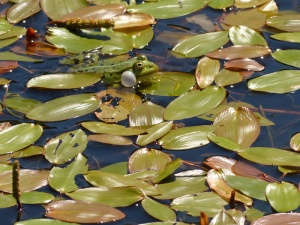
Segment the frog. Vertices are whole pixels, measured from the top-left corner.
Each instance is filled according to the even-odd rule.
[[[67,64],[72,66],[69,70],[69,72],[74,73],[93,73],[102,74],[102,81],[108,84],[120,83],[122,74],[126,71],[130,71],[134,74],[136,78],[153,73],[158,72],[158,66],[153,62],[149,61],[145,55],[138,55],[129,59],[127,55],[122,55],[107,59],[99,60],[100,56],[94,52],[89,52],[89,54],[73,56],[66,58],[59,62],[62,64]]]

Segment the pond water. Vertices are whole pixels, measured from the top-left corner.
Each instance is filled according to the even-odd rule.
[[[299,91],[283,94],[275,94],[250,91],[247,87],[247,80],[237,84],[226,87],[228,94],[227,101],[242,101],[253,105],[257,108],[262,107],[267,118],[276,124],[275,125],[262,127],[260,135],[252,146],[281,148],[290,149],[289,142],[292,135],[300,131],[300,98]],[[204,15],[208,17],[210,22],[217,23],[224,12],[220,10],[214,10],[208,7],[188,15],[172,19],[160,19],[154,27],[154,39],[144,49],[131,51],[130,55],[144,54],[159,66],[160,71],[179,71],[193,74],[200,58],[177,58],[171,54],[171,50],[178,41],[175,36],[178,31],[178,38],[182,33],[191,34],[198,34],[206,32],[197,22],[187,22],[194,18],[200,18]],[[26,84],[28,80],[35,76],[66,71],[66,67],[59,65],[59,57],[45,57],[43,63],[30,63],[20,62],[20,67],[7,74],[0,76],[12,80],[9,86],[9,93],[18,94],[25,98],[30,98],[44,102],[57,98],[73,94],[98,92],[106,87],[98,83],[84,89],[62,90],[27,89]],[[90,141],[84,153],[88,160],[89,170],[96,169],[119,162],[128,161],[129,156],[139,147],[134,145],[126,146],[113,146]],[[161,149],[159,145],[150,143],[149,147],[160,149],[176,158],[180,158],[186,161],[200,165],[207,157],[217,155],[224,156],[247,162],[232,151],[227,151],[215,144],[211,144],[198,148],[182,151],[171,151]],[[44,134],[33,144],[44,147],[46,141],[62,133],[80,128],[79,122],[96,120],[92,113],[84,116],[59,122],[43,123],[39,122],[44,128]],[[1,225],[13,224],[18,220],[22,221],[34,218],[43,218],[45,211],[43,206],[26,204],[18,219],[17,206],[0,209]],[[111,222],[112,225],[137,224],[154,222],[158,221],[146,213],[139,203],[119,209],[127,215],[121,221]],[[45,26],[49,21],[45,13],[41,12],[19,23],[21,26],[32,27],[40,34],[44,36],[47,30]],[[278,62],[268,55],[261,59],[256,60],[265,66],[265,70],[253,74],[251,78],[257,77],[265,74],[285,69],[293,68]],[[53,166],[42,156],[31,157],[18,159],[22,168],[31,169],[49,169]],[[263,34],[272,50],[279,48],[300,49],[298,44],[277,41],[270,38],[270,33],[266,31]],[[18,124],[24,122],[33,122],[25,117],[18,118],[5,108],[0,116],[0,122],[9,122],[13,124]],[[276,0],[279,10],[290,10],[299,11],[300,4],[299,0]],[[165,107],[176,97],[166,97],[150,95],[143,95],[144,99]],[[276,166],[268,166],[246,162],[278,179],[283,175],[278,171]],[[255,200],[253,206],[267,214],[274,212],[269,203]],[[178,221],[183,221],[187,223],[199,223],[199,217],[193,217],[181,212],[177,212]],[[210,124],[212,122],[196,118],[176,122],[184,122],[185,126],[202,125]],[[283,180],[299,184],[300,174],[286,175]],[[55,191],[48,186],[38,190],[50,193],[58,197],[69,198]],[[76,176],[76,182],[82,187],[88,187],[89,185],[82,176]],[[168,44],[163,40],[165,32],[174,32],[174,37]],[[0,90],[1,99],[5,96],[6,88],[2,86]],[[24,39],[20,39],[14,46],[24,45]],[[182,165],[178,171],[186,170],[188,166]],[[10,50],[11,46],[7,46],[2,51]],[[128,125],[128,120],[120,124]],[[171,201],[161,201],[168,204]],[[87,135],[92,133],[86,130]],[[7,5],[2,5],[3,10]],[[136,137],[132,137],[133,142]]]

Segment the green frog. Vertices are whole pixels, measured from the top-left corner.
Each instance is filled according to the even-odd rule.
[[[109,84],[120,83],[122,74],[129,71],[133,73],[135,77],[133,78],[149,74],[153,73],[158,71],[158,66],[154,63],[148,60],[145,55],[139,55],[135,57],[128,59],[128,55],[122,55],[107,59],[103,60],[99,60],[99,55],[97,54],[90,53],[87,55],[76,55],[63,59],[60,63],[62,64],[75,65],[70,68],[69,72],[76,73],[98,73],[103,75],[102,79],[104,82]],[[130,80],[130,74],[129,77]]]

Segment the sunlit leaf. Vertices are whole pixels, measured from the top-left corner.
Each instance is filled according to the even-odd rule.
[[[94,141],[103,143],[107,144],[118,145],[132,145],[133,143],[130,139],[122,136],[109,134],[97,134],[95,135],[89,135],[88,138],[89,141]]]
[[[230,139],[225,137],[218,136],[212,133],[208,135],[209,140],[220,146],[220,147],[234,151],[239,151],[237,150],[241,149],[241,146],[233,140]]]
[[[226,44],[229,40],[228,35],[228,31],[220,31],[218,32],[214,32],[196,35],[184,40],[176,45],[172,50],[172,51],[176,53],[190,58],[197,57],[204,55],[217,49],[221,47]]]
[[[150,14],[156,18],[159,19],[164,19],[176,17],[185,15],[191,13],[200,9],[204,7],[209,1],[205,0],[184,0],[178,3],[178,1],[176,0],[165,0],[163,1],[158,1],[153,3],[149,3],[133,5],[128,7],[127,8],[129,12],[138,13],[146,13]]]
[[[59,201],[53,202],[45,206],[46,212],[45,216],[63,221],[79,223],[101,223],[115,221],[123,218],[126,216],[122,212],[110,206],[94,203],[81,201],[67,200],[63,200]]]
[[[244,225],[245,223],[245,216],[242,211],[241,211],[237,209],[229,209],[225,211],[228,215],[229,215],[236,221],[237,225]]]
[[[126,14],[120,15],[113,17],[114,23],[115,24],[114,29],[123,29],[142,26],[152,25],[156,24],[156,22],[152,15],[151,15],[144,13],[128,13]]]
[[[0,20],[0,35],[2,35],[6,33],[11,30],[13,26],[3,17],[1,17]]]
[[[223,68],[234,70],[244,70],[259,71],[263,70],[265,67],[254,60],[246,58],[242,59],[237,59],[226,62],[223,66],[225,67]]]
[[[202,89],[203,89],[208,86],[211,85],[214,80],[215,77],[219,71],[220,67],[220,62],[217,60],[211,59],[207,57],[203,57],[198,63],[195,71],[196,79],[198,86]]]
[[[146,28],[144,27],[136,27],[133,31],[129,30],[124,30],[124,33],[125,31],[127,35],[131,36],[132,40],[132,44],[134,48],[141,49],[147,45],[153,38],[154,34],[153,28],[150,26],[146,26]]]
[[[80,224],[74,223],[70,223],[57,220],[51,219],[42,218],[40,219],[31,219],[17,222],[13,225],[78,225]]]
[[[52,194],[44,192],[32,191],[30,192],[26,192],[21,194],[20,199],[21,203],[26,204],[43,204],[51,202],[55,198]]]
[[[49,171],[45,170],[36,170],[22,169],[19,171],[20,187],[20,192],[22,193],[31,191],[47,185],[48,181],[47,180],[49,173]],[[1,179],[0,186],[0,190],[4,192],[11,193],[12,193],[12,171],[8,171],[0,173],[0,181]]]
[[[60,20],[66,15],[74,11],[84,7],[88,6],[88,3],[84,0],[66,0],[62,1],[58,0],[54,0],[50,1],[46,0],[41,0],[40,3],[43,11],[47,16],[53,20]]]
[[[128,161],[128,169],[130,173],[134,173],[143,171],[152,170],[164,170],[167,164],[171,162],[172,160],[170,155],[158,150],[154,149],[145,148],[141,148],[132,153]]]
[[[300,133],[296,133],[298,134],[293,135],[291,139],[290,140],[290,146],[293,150],[298,151],[300,151]]]
[[[173,161],[166,165],[165,169],[159,172],[152,180],[153,183],[158,183],[169,176],[174,173],[174,171],[178,169],[182,164],[182,160],[179,158],[178,158],[174,160]]]
[[[268,45],[265,39],[256,31],[248,27],[244,26],[240,25],[242,26],[234,26],[229,29],[229,36],[234,45],[259,45],[266,46]]]
[[[229,225],[237,225],[236,221],[228,214],[223,210],[221,211],[217,214],[214,216],[209,225],[220,225],[224,224]]]
[[[25,114],[27,113],[35,107],[41,104],[42,104],[42,102],[34,100],[35,99],[24,98],[20,96],[12,96],[7,98],[6,98],[5,102],[5,106],[17,111]]]
[[[161,221],[175,221],[176,219],[176,213],[171,209],[167,206],[160,203],[146,196],[142,201],[141,203],[143,208],[148,214],[157,219]]]
[[[224,9],[229,7],[233,5],[234,1],[235,0],[210,0],[209,4],[207,5],[210,7],[216,9]]]
[[[147,134],[141,135],[139,135],[136,141],[136,144],[143,146],[144,146],[160,138],[166,134],[170,131],[173,125],[173,121],[168,121],[170,122],[163,122],[155,125],[147,130]]]
[[[73,162],[66,167],[62,168],[58,167],[53,167],[50,172],[48,182],[49,180],[49,185],[54,189],[62,193],[71,192],[77,190],[78,187],[75,182],[75,176],[79,174],[84,174],[88,172],[87,160],[83,155],[79,153]]]
[[[16,199],[14,198],[12,194],[3,194],[3,192],[0,196],[0,209],[7,208],[13,206],[17,204]]]
[[[42,126],[33,124],[34,123],[20,123],[22,124],[15,125],[4,130],[0,131],[0,154],[10,153],[16,151],[17,151],[28,146],[32,144],[42,135],[43,131],[43,130]]]
[[[176,120],[188,118],[196,116],[207,112],[218,106],[222,102],[225,97],[226,93],[225,89],[221,87],[210,86],[201,91],[197,90],[188,92],[180,96],[174,100],[169,104],[165,110],[164,117],[167,120]]]
[[[300,87],[300,71],[298,70],[283,70],[271,73],[252,79],[247,84],[249,89],[255,91],[260,91],[274,93],[285,93],[294,91],[299,89]]]
[[[87,145],[88,141],[87,136],[80,128],[76,130],[64,133],[56,137],[49,140],[45,146],[46,152],[45,156],[47,160],[54,164],[63,164],[63,163],[67,162],[73,158],[79,153],[80,153],[84,151]]]
[[[40,62],[43,61],[39,59],[35,59],[30,57],[17,54],[16,54],[12,52],[4,51],[6,52],[0,52],[0,60],[15,61],[33,62]]]
[[[49,122],[65,120],[78,117],[90,113],[94,111],[98,108],[101,103],[100,99],[95,96],[92,92],[91,94],[79,94],[62,97],[49,101],[34,108],[25,115],[30,119],[41,121],[45,121]]]
[[[231,158],[230,158],[223,156],[211,156],[211,157],[204,159],[206,160],[202,163],[214,169],[226,169],[231,171],[233,169],[231,169],[232,167],[237,161]]]
[[[37,13],[41,10],[38,0],[32,0],[30,1],[24,2],[15,4],[8,9],[7,14],[7,19],[12,23],[17,23]]]
[[[185,211],[190,215],[195,216],[199,216],[199,212],[203,212],[206,213],[210,218],[220,212],[227,203],[226,201],[216,194],[212,192],[202,192],[204,193],[199,193],[191,195],[185,195],[181,197],[174,199],[171,204],[171,208],[175,210],[181,211]]]
[[[271,206],[278,212],[285,212],[297,209],[299,207],[300,201],[300,193],[297,187],[293,184],[284,181],[280,183],[273,183],[269,184],[266,188],[266,192],[265,193],[268,200]]]
[[[272,35],[270,37],[275,39],[278,40],[292,42],[300,43],[300,32],[283,32],[285,33],[280,33]]]
[[[240,82],[244,80],[243,79],[242,75],[238,72],[233,71],[225,69],[223,69],[217,73],[215,77],[215,82],[217,86],[223,87],[229,85],[235,84]]]
[[[254,162],[266,165],[291,166],[300,166],[300,154],[282,149],[265,147],[250,147],[252,148],[247,148],[239,150],[238,153],[242,157]]]
[[[94,188],[90,188],[80,189],[70,193],[66,194],[73,199],[103,204],[108,205],[114,207],[123,207],[131,205],[140,200],[144,197],[144,196],[143,192],[139,189],[135,187],[124,187],[102,188],[98,188],[92,187]]]
[[[287,50],[280,50],[276,51],[271,54],[274,59],[278,61],[287,65],[288,65],[300,68],[300,64],[298,60],[296,60],[299,56],[300,58],[300,50],[296,50],[291,49]]]
[[[129,116],[129,122],[131,127],[138,126],[145,126],[154,125],[159,123],[163,121],[164,109],[164,107],[160,106],[149,101],[147,101],[142,104],[134,108],[131,112]]]
[[[173,130],[172,130],[166,135],[161,138],[158,142],[164,149],[173,150],[180,150],[189,149],[193,148],[200,147],[209,143],[207,136],[215,130],[217,128],[214,126],[207,125],[204,125],[200,126],[196,126],[180,128]]]
[[[51,74],[39,76],[33,78],[28,81],[26,85],[29,88],[35,87],[36,88],[59,89],[68,89],[81,88],[83,87],[92,85],[96,83],[100,80],[102,75],[101,75],[94,73],[71,73],[69,74]]]
[[[272,214],[264,216],[259,219],[258,219],[251,224],[252,225],[271,225],[294,224],[300,223],[300,213],[274,213],[276,214]]]
[[[299,24],[300,26],[300,15],[298,14],[285,14],[287,15],[281,14],[283,15],[279,15],[271,17],[266,20],[267,25],[275,28],[289,32],[295,32],[300,31]]]
[[[127,161],[125,162],[120,162],[111,164],[107,166],[103,167],[100,169],[101,171],[113,173],[121,175],[126,175],[128,172],[128,163]]]
[[[154,196],[155,198],[160,199],[172,199],[183,196],[188,194],[192,194],[205,191],[209,188],[206,185],[206,177],[201,176],[197,176],[195,177],[176,177],[174,181],[158,184],[156,186],[159,191],[161,191],[161,194],[159,195]]]
[[[249,0],[251,1],[247,0],[235,0],[235,6],[238,8],[251,8],[256,6],[261,5],[271,0]]]
[[[26,148],[21,151],[19,151],[16,157],[20,158],[31,157],[29,156],[40,155],[45,154],[45,150],[44,147],[36,146],[30,146]]]
[[[256,140],[260,133],[260,125],[255,115],[251,112],[249,108],[245,107],[240,107],[236,109],[234,108],[229,108],[223,111],[215,118],[214,125],[218,127],[216,129],[214,132],[217,136],[224,137],[229,139],[235,142],[243,148],[250,147],[255,140]]]
[[[96,115],[98,119],[107,123],[112,123],[121,121],[127,119],[129,114],[130,114],[130,111],[123,106],[118,104],[117,106],[107,103],[103,104],[100,107],[101,112],[95,112],[95,116]]]
[[[246,210],[242,213],[246,216],[247,221],[253,222],[253,221],[257,220],[257,219],[262,217],[264,214],[264,213],[254,208],[251,208],[246,206]],[[257,223],[256,225],[258,225]]]

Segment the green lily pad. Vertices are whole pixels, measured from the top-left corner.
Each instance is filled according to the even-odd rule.
[[[29,112],[30,110],[39,105],[43,103],[42,102],[34,100],[35,99],[24,98],[20,96],[11,96],[7,98],[6,97],[5,103],[6,107],[8,107],[12,109],[25,114]]]
[[[80,88],[92,85],[96,83],[101,79],[102,75],[93,73],[77,73],[75,74],[51,74],[35,77],[29,80],[26,85],[28,88],[32,88],[32,87],[36,88],[57,89],[69,89]]]
[[[56,137],[49,140],[45,146],[46,152],[45,156],[47,160],[54,164],[62,164],[69,161],[70,160],[85,150],[88,142],[87,136],[81,129],[77,129],[77,130],[64,133]]]
[[[210,0],[209,4],[207,5],[210,7],[216,9],[224,9],[229,7],[232,6],[235,1],[235,0]]]
[[[265,194],[271,206],[278,212],[285,212],[297,209],[299,207],[300,201],[300,193],[297,187],[294,185],[290,183],[286,182],[283,182],[279,183],[272,183],[268,185],[267,185]]]
[[[246,216],[247,221],[253,222],[258,219],[262,217],[263,217],[264,213],[254,208],[250,208],[246,206],[246,210],[242,213]]]
[[[39,3],[39,0],[30,0],[32,1],[23,2],[15,4],[7,10],[7,19],[12,23],[17,23],[37,13],[41,10]]]
[[[285,14],[287,15],[282,14],[284,15],[279,15],[273,16],[267,19],[266,21],[267,25],[275,28],[289,32],[295,32],[300,31],[299,24],[300,26],[300,15],[298,14]]]
[[[234,45],[257,45],[268,46],[268,45],[265,39],[256,31],[248,27],[244,26],[240,25],[242,26],[234,26],[229,29],[229,35],[230,39]]]
[[[269,1],[270,0],[252,0],[248,1],[240,0],[236,0],[235,2],[235,6],[238,8],[251,8],[256,6],[261,5]]]
[[[299,68],[300,68],[300,64],[297,58],[300,57],[300,50],[288,49],[290,50],[281,50],[275,51],[275,52],[271,54],[274,59],[278,61],[287,65],[293,66]]]
[[[20,202],[24,204],[43,204],[51,202],[55,197],[51,194],[44,192],[32,191],[30,192],[22,193],[20,197]]]
[[[153,183],[158,183],[169,176],[174,173],[174,171],[178,169],[182,164],[182,160],[179,158],[178,158],[166,165],[165,169],[159,172],[152,180]]]
[[[180,96],[174,100],[166,107],[164,115],[164,119],[169,120],[177,120],[189,118],[205,113],[213,109],[219,105],[224,99],[227,91],[223,88],[214,86],[210,86],[201,91],[197,90],[188,92]]]
[[[18,222],[17,222],[13,225],[78,225],[80,224],[74,223],[65,222],[61,221],[52,219],[48,219],[44,218],[42,219],[34,219],[26,220]]]
[[[231,139],[215,135],[216,134],[212,134],[214,133],[208,135],[208,139],[221,147],[229,150],[236,151],[237,151],[241,149],[241,146],[239,144],[232,140]]]
[[[134,5],[127,7],[127,11],[134,13],[146,13],[150,14],[156,18],[159,19],[164,19],[177,17],[185,15],[196,11],[202,8],[208,4],[209,0],[188,0],[190,1],[183,0],[179,4],[177,0],[165,0],[163,1],[159,1],[151,3],[140,4]]]
[[[38,106],[34,108],[25,115],[30,119],[41,121],[50,122],[65,120],[78,117],[95,111],[101,104],[101,100],[96,97],[92,92],[91,94],[80,94],[67,96],[58,98],[45,103]]]
[[[221,47],[226,44],[229,40],[228,35],[228,31],[217,31],[219,32],[214,32],[196,35],[185,40],[177,44],[172,50],[172,51],[176,53],[190,58],[197,57],[204,55],[217,49]]]
[[[14,152],[26,147],[32,144],[37,140],[39,139],[43,132],[43,128],[39,125],[36,125],[32,123],[20,123],[22,124],[15,125],[4,130],[0,131],[0,154],[4,154]]]
[[[80,189],[70,193],[66,194],[73,199],[85,201],[98,203],[108,205],[114,207],[123,207],[131,205],[138,201],[139,201],[144,198],[144,194],[139,188],[133,187],[127,187],[97,188],[94,187],[90,188]]]
[[[88,135],[88,139],[89,141],[93,141],[107,144],[116,145],[132,145],[133,143],[130,139],[122,136],[109,134],[97,134],[93,135]]]
[[[0,209],[4,208],[8,208],[17,204],[16,199],[14,198],[12,194],[3,194],[3,192],[0,196]]]
[[[211,219],[210,225],[219,225],[223,224],[230,225],[238,225],[236,221],[234,220],[232,216],[227,213],[223,210],[221,211],[213,217],[212,221]]]
[[[285,93],[294,91],[299,89],[300,87],[300,71],[298,70],[282,70],[275,72],[271,73],[255,78],[249,81],[247,85],[250,90],[274,93]]]
[[[167,206],[160,203],[146,196],[141,202],[142,206],[147,213],[153,217],[161,221],[175,221],[176,219],[176,213],[171,209]]]
[[[42,60],[37,59],[26,56],[21,55],[11,52],[6,51],[4,52],[0,52],[0,60],[15,61],[33,62],[41,62]]]
[[[222,69],[215,77],[215,82],[218,86],[222,87],[234,84],[239,83],[243,81],[243,79],[242,75],[238,72],[225,69]]]
[[[289,33],[291,32],[287,32],[283,33],[280,33],[269,36],[274,39],[284,41],[291,42],[300,43],[300,32],[295,32]]]
[[[30,146],[26,148],[21,151],[20,150],[16,156],[18,158],[23,158],[32,156],[45,154],[45,150],[44,147],[36,146]]]
[[[215,76],[216,76],[220,69],[220,64],[219,60],[211,59],[207,57],[203,57],[198,63],[195,71],[196,79],[198,86],[202,89],[206,88],[207,86],[211,85],[214,80]]]
[[[66,167],[62,168],[58,167],[54,167],[51,169],[48,181],[50,186],[54,189],[61,193],[71,192],[76,190],[79,188],[78,187],[75,182],[75,176],[79,174],[86,174],[88,171],[87,159],[81,154],[79,153],[73,162]]]
[[[0,35],[2,35],[8,32],[12,29],[13,26],[3,17],[1,17],[0,20]]]

